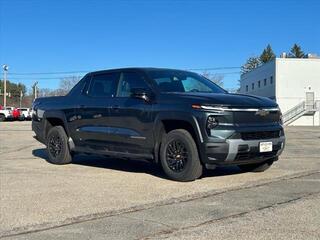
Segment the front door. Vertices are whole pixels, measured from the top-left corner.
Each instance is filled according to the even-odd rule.
[[[314,109],[314,105],[315,101],[314,92],[306,92],[306,109],[308,110],[312,110]]]
[[[110,111],[109,125],[110,127],[109,138],[113,145],[113,149],[117,151],[136,154],[151,154],[153,149],[153,141],[154,143],[152,128],[153,130],[153,121],[152,104],[141,99],[131,97],[131,89],[136,88],[150,89],[150,86],[146,82],[143,75],[138,72],[125,71],[121,73],[116,95],[113,99]]]

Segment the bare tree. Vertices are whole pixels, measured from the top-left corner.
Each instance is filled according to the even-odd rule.
[[[217,73],[211,73],[207,71],[204,71],[202,74],[203,76],[216,84],[222,87],[223,87],[223,83],[224,75]]]
[[[59,86],[60,87],[56,89],[42,88],[39,91],[39,97],[59,96],[63,96],[67,94],[74,86],[74,85],[78,83],[81,78],[78,76],[69,76],[71,77],[66,77],[60,80]]]
[[[48,88],[42,88],[40,89],[39,90],[39,97],[43,97],[54,96],[53,94],[53,90],[52,90]]]
[[[78,83],[81,78],[82,77],[76,76],[68,76],[70,77],[66,77],[60,80],[59,88],[58,91],[59,95],[65,95]]]

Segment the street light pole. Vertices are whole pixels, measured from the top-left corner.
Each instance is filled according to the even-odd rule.
[[[4,101],[3,99],[4,108],[6,108],[6,93],[7,95],[6,89],[7,73],[7,72],[9,68],[7,65],[3,65],[2,68],[3,66],[4,76]]]

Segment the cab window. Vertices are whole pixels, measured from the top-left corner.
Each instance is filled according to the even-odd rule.
[[[135,88],[140,88],[147,89],[149,88],[147,84],[144,79],[143,75],[140,74],[136,72],[124,72],[122,73],[121,74],[120,79],[117,91],[117,97],[130,97],[131,93],[131,90]]]
[[[96,97],[113,97],[115,94],[119,76],[119,73],[104,73],[106,74],[101,74],[95,75],[92,77],[91,82],[88,93],[89,96]]]

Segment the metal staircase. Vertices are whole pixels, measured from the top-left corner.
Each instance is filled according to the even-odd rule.
[[[310,116],[314,115],[317,111],[320,111],[320,101],[319,100],[315,101],[310,102],[309,100],[307,104],[306,101],[304,101],[300,103],[283,114],[283,123],[284,125],[288,125],[303,116]]]

